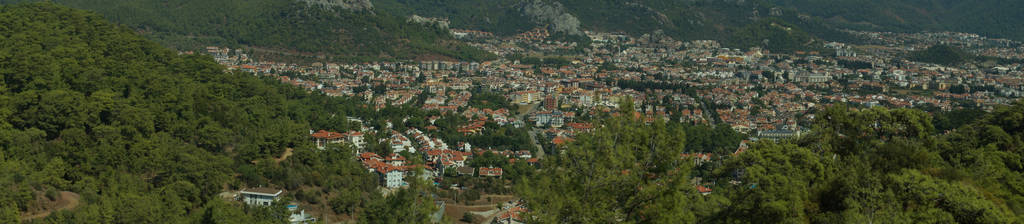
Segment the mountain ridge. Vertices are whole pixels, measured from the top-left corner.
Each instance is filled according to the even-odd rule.
[[[790,44],[809,38],[820,40],[854,42],[858,39],[839,31],[843,29],[911,32],[943,30],[967,32],[1024,40],[1024,24],[1011,22],[1020,20],[1022,3],[991,0],[976,4],[940,0],[877,2],[862,0],[819,1],[815,0],[688,0],[684,1],[652,0],[621,1],[617,0],[500,0],[476,2],[445,0],[267,0],[245,1],[232,0],[211,2],[191,0],[160,1],[152,0],[129,1],[73,0],[58,0],[54,2],[99,12],[112,20],[134,28],[165,45],[180,49],[197,49],[207,45],[256,48],[274,52],[292,52],[281,55],[308,60],[358,61],[405,60],[424,58],[477,61],[493,59],[494,56],[457,41],[442,27],[420,24],[406,24],[412,15],[448,19],[452,28],[488,31],[504,37],[546,26],[554,32],[583,37],[583,30],[622,33],[637,36],[660,31],[677,40],[717,39],[729,48],[764,47],[764,40],[756,37],[775,36],[770,42],[782,43],[788,47],[774,47],[785,50],[815,48],[819,46]],[[751,33],[752,26],[766,19],[781,21],[798,30],[793,36],[769,34],[770,30],[754,30],[762,33]],[[29,2],[38,0],[0,0],[0,3]]]
[[[54,3],[98,12],[106,18],[136,30],[166,46],[185,51],[202,49],[206,46],[225,46],[235,48],[251,47],[295,53],[294,59],[345,61],[366,61],[412,59],[420,56],[431,55],[454,60],[481,61],[495,56],[455,40],[448,31],[431,26],[407,22],[405,18],[369,10],[349,10],[344,7],[356,9],[370,7],[370,2],[363,0],[256,0],[252,1],[234,0],[213,1],[187,0],[166,1],[158,0],[59,0]],[[36,0],[0,0],[0,3],[38,2]]]

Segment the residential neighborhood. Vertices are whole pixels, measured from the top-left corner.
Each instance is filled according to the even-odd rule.
[[[1024,12],[1024,1],[876,0],[653,0],[631,1],[514,0],[477,1],[345,0],[145,1],[132,0],[0,1],[0,215],[0,223],[256,223],[324,224],[729,223],[1024,223]]]
[[[1024,93],[1024,64],[993,64],[988,67],[941,65],[911,61],[899,56],[937,44],[956,45],[974,54],[1019,60],[1024,58],[1024,46],[1020,42],[952,32],[903,34],[899,33],[848,31],[852,35],[868,38],[870,44],[820,43],[820,51],[773,52],[760,47],[745,49],[725,48],[714,40],[680,41],[659,35],[632,36],[610,33],[586,32],[593,42],[586,46],[547,40],[546,30],[540,29],[507,38],[473,30],[452,30],[454,36],[502,57],[488,62],[464,62],[448,60],[360,63],[318,62],[302,64],[259,61],[244,50],[210,46],[205,52],[230,69],[273,78],[282,82],[330,96],[357,100],[380,112],[393,108],[412,108],[428,112],[428,116],[389,120],[382,127],[358,117],[348,117],[352,130],[310,130],[309,139],[319,150],[349,149],[367,171],[378,176],[381,190],[405,188],[414,176],[459,195],[469,190],[464,183],[509,185],[509,169],[520,164],[539,170],[543,154],[559,154],[559,147],[573,143],[577,135],[595,130],[593,121],[603,116],[632,116],[648,124],[658,120],[724,128],[743,136],[742,142],[722,148],[690,148],[680,156],[698,167],[716,166],[718,159],[743,153],[749,142],[761,140],[777,141],[799,137],[810,131],[816,112],[831,105],[844,104],[859,108],[881,106],[891,108],[915,108],[937,113],[959,110],[991,110],[997,105],[1011,104]],[[520,223],[519,213],[528,209],[520,203],[503,208],[490,219],[494,223]],[[697,178],[693,188],[703,195],[713,194],[716,185],[731,183]],[[499,142],[482,140],[496,134],[522,136],[527,142]],[[635,115],[618,114],[622,100],[631,100]],[[448,210],[458,206],[456,198],[446,199]],[[575,49],[573,54],[556,53]]]

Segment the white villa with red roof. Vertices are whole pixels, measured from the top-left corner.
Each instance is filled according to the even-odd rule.
[[[502,168],[495,168],[491,167],[487,168],[481,167],[479,169],[479,176],[484,177],[501,177],[503,173],[503,172]]]
[[[319,131],[311,134],[311,136],[315,145],[318,149],[325,149],[328,144],[338,144],[344,141],[345,137],[343,134],[335,132],[330,132],[323,130]]]
[[[338,144],[346,141],[358,149],[362,149],[366,146],[366,142],[364,140],[364,134],[360,132],[356,131],[352,131],[345,133],[332,132],[323,130],[311,133],[311,137],[313,140],[313,142],[318,149],[325,149],[328,144]]]
[[[381,183],[384,187],[391,188],[398,188],[406,185],[404,178],[412,173],[417,171],[419,168],[423,168],[425,172],[420,177],[424,179],[430,179],[437,175],[431,168],[423,165],[410,165],[406,162],[406,158],[400,155],[393,153],[386,157],[382,157],[372,152],[359,153],[359,159],[365,168],[370,172],[378,174],[381,179]]]

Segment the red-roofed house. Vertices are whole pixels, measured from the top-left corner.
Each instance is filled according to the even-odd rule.
[[[387,163],[393,166],[402,166],[405,164],[406,158],[402,156],[395,153],[391,153],[386,159]]]
[[[404,184],[404,170],[394,166],[387,165],[382,167],[378,171],[382,176],[385,187],[391,188],[395,188],[400,187]]]
[[[710,194],[712,191],[712,189],[702,186],[698,185],[697,184],[696,188],[700,194],[705,195],[705,196]]]
[[[520,216],[522,212],[523,213],[527,211],[524,207],[518,206],[510,208],[507,212],[502,213],[497,218],[496,216],[495,222],[503,224],[515,224],[524,223]]]
[[[310,134],[313,139],[314,143],[318,149],[324,149],[327,144],[336,144],[340,143],[345,140],[345,136],[343,134],[335,132],[329,132],[324,130],[320,130],[320,131]]]
[[[480,169],[479,167],[479,176],[486,177],[501,177],[504,171],[500,168],[492,168],[494,167],[485,168],[481,167]]]
[[[552,143],[558,146],[561,146],[566,144],[567,143],[574,141],[574,139],[560,136],[555,138],[552,141]]]
[[[747,143],[749,141],[745,140],[743,141],[742,141],[737,149],[733,154],[733,156],[736,156],[746,151],[749,147]]]

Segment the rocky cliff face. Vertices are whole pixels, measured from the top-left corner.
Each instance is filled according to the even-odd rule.
[[[572,35],[585,35],[580,29],[580,21],[574,16],[567,12],[561,3],[557,2],[547,2],[540,0],[526,0],[517,5],[521,12],[536,23],[550,25],[553,31],[558,32],[563,32]]]
[[[312,6],[319,6],[328,8],[335,7],[341,7],[349,10],[358,11],[371,10],[373,9],[373,5],[370,0],[298,0],[304,2]]]
[[[433,25],[443,30],[448,30],[450,25],[450,21],[447,19],[432,18],[417,16],[419,15],[413,15],[409,17],[408,22],[417,23],[427,25]]]

